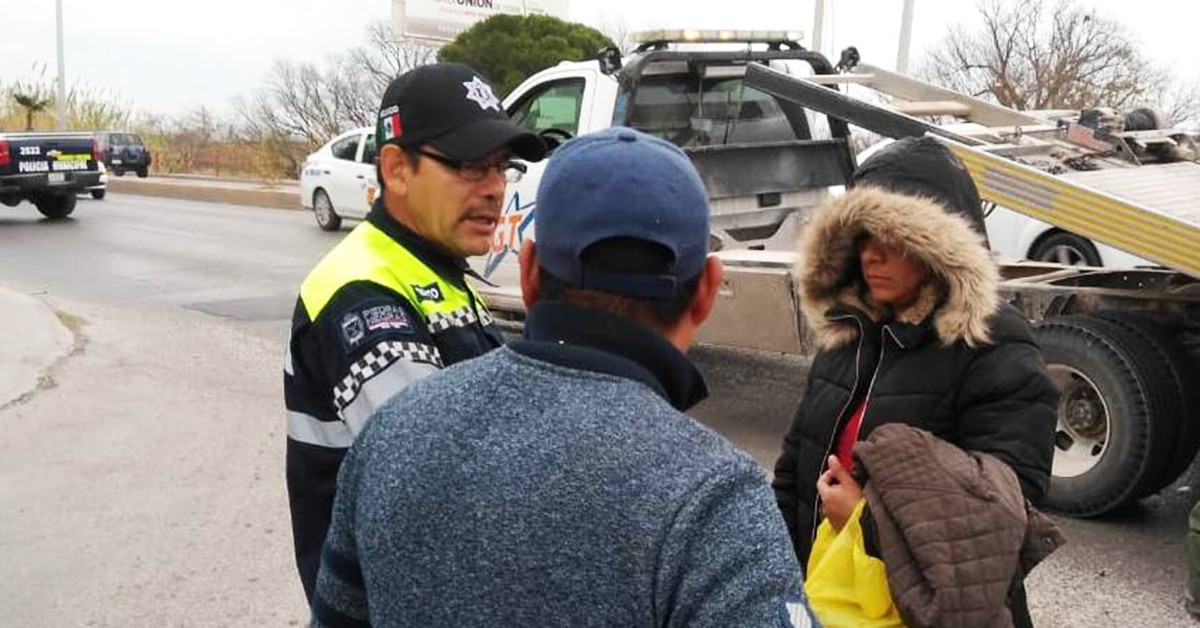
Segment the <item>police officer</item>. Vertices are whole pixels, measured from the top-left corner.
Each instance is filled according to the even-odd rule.
[[[510,122],[491,86],[467,65],[445,63],[419,67],[393,80],[383,96],[376,133],[380,146],[377,170],[382,193],[365,220],[315,266],[300,287],[285,364],[284,391],[288,413],[287,480],[297,564],[307,598],[311,599],[335,494],[337,474],[345,452],[376,409],[404,387],[448,365],[483,354],[503,343],[481,298],[464,279],[471,272],[464,258],[487,252],[500,217],[506,183],[518,180],[526,167],[513,158],[536,162],[547,151],[540,138]]]

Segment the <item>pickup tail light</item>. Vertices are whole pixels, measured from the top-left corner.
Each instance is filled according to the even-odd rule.
[[[0,167],[9,165],[11,162],[11,158],[8,141],[4,140],[0,140]]]
[[[101,161],[101,157],[99,148],[95,140],[91,140],[91,154],[92,160],[97,162]]]

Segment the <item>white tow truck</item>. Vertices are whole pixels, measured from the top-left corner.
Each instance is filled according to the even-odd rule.
[[[638,52],[624,60],[612,49],[593,61],[565,62],[540,72],[523,82],[504,101],[512,120],[542,134],[552,143],[620,124],[658,135],[687,150],[709,189],[715,248],[792,249],[804,212],[821,204],[852,166],[852,155],[842,148],[850,133],[846,127],[814,129],[803,108],[745,85],[742,80],[747,60],[769,64],[783,72],[834,74],[825,56],[803,49],[795,40],[799,34],[780,31],[744,32],[688,32],[689,42],[704,45],[708,49],[674,50],[668,46],[684,34],[659,31],[636,35],[641,42]],[[531,164],[522,181],[510,185],[503,221],[497,231],[492,252],[479,262],[479,271],[495,283],[515,286],[515,255],[536,211],[534,199],[546,162]],[[721,43],[742,45],[724,50],[713,50]],[[764,49],[746,51],[748,44]]]
[[[1031,319],[1052,375],[1062,391],[1049,507],[1084,518],[1103,514],[1163,489],[1188,468],[1200,445],[1200,162],[1182,160],[1172,131],[1102,131],[1081,116],[1048,117],[1014,111],[858,62],[857,53],[848,49],[836,67],[783,32],[661,31],[642,35],[640,47],[625,60],[614,50],[602,52],[596,61],[561,64],[531,77],[510,95],[505,105],[512,118],[552,138],[564,139],[620,123],[675,141],[693,158],[707,187],[713,209],[713,245],[727,271],[714,315],[701,331],[701,343],[811,357],[816,347],[803,321],[790,274],[796,233],[829,194],[838,193],[857,163],[850,132],[854,126],[890,138],[930,134],[947,144],[967,165],[984,200],[1151,262],[1162,268],[1100,269],[1023,261],[1002,263],[1004,296]],[[524,239],[534,237],[535,194],[543,164],[534,164],[528,177],[512,187],[492,251],[471,264],[495,286],[480,285],[496,315],[519,324],[524,312],[516,279],[516,253]],[[685,45],[706,42],[707,50]]]

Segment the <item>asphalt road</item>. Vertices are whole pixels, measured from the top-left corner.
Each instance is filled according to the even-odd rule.
[[[303,624],[303,598],[294,575],[282,468],[284,432],[280,367],[296,287],[310,266],[341,237],[319,231],[307,213],[113,194],[101,202],[82,199],[72,219],[59,223],[44,222],[31,205],[0,209],[0,284],[49,302],[77,336],[75,351],[54,368],[41,391],[0,411],[0,594],[0,626],[159,626],[250,626]],[[1182,606],[1186,518],[1200,473],[1194,465],[1176,485],[1131,510],[1097,521],[1060,520],[1071,542],[1029,577],[1031,603],[1038,626],[1191,626]],[[700,348],[692,353],[708,378],[713,396],[693,413],[734,440],[769,468],[798,399],[806,366],[801,360]]]

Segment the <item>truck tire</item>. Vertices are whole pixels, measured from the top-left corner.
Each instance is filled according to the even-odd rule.
[[[314,191],[313,202],[314,213],[318,226],[322,229],[328,231],[336,231],[340,228],[342,220],[334,208],[326,192],[321,189]]]
[[[1114,323],[1092,316],[1076,316],[1044,320],[1033,329],[1051,374],[1063,394],[1059,404],[1054,463],[1050,487],[1044,505],[1049,509],[1079,517],[1095,517],[1135,501],[1162,477],[1168,449],[1174,445],[1153,423],[1154,410],[1162,407],[1162,387],[1149,377],[1145,353],[1139,346],[1140,338]]]
[[[136,174],[138,178],[144,178],[148,177],[148,167],[144,167],[137,169]]]
[[[1097,314],[1073,318],[1078,322],[1096,328],[1109,327],[1109,334],[1116,338],[1124,338],[1123,342],[1145,387],[1147,401],[1149,405],[1150,435],[1149,459],[1146,470],[1134,494],[1135,500],[1156,492],[1164,485],[1163,481],[1172,462],[1179,439],[1182,409],[1182,394],[1166,354],[1158,349],[1144,331],[1127,323],[1112,320],[1111,313],[1105,316]]]
[[[118,177],[123,177],[125,173],[125,170],[121,169],[112,169],[111,173]]]
[[[76,204],[76,196],[73,192],[69,194],[43,194],[37,197],[34,202],[39,212],[43,214],[47,219],[55,220],[64,218],[72,213]]]
[[[1173,447],[1161,478],[1150,487],[1147,495],[1156,493],[1172,483],[1189,468],[1200,446],[1200,365],[1189,355],[1169,322],[1157,320],[1150,314],[1116,310],[1099,312],[1095,315],[1122,326],[1139,335],[1147,349],[1155,353],[1164,386],[1170,388],[1176,397],[1169,410],[1153,417],[1155,422],[1171,422],[1172,426],[1162,426],[1163,431],[1171,431],[1176,434]]]
[[[106,190],[100,189],[102,190],[92,190],[90,193],[93,199],[98,200],[103,200],[106,195]]]
[[[1102,265],[1102,261],[1094,245],[1087,239],[1071,233],[1058,231],[1045,236],[1033,245],[1028,256],[1031,260],[1069,265],[1077,265],[1098,267]]]

